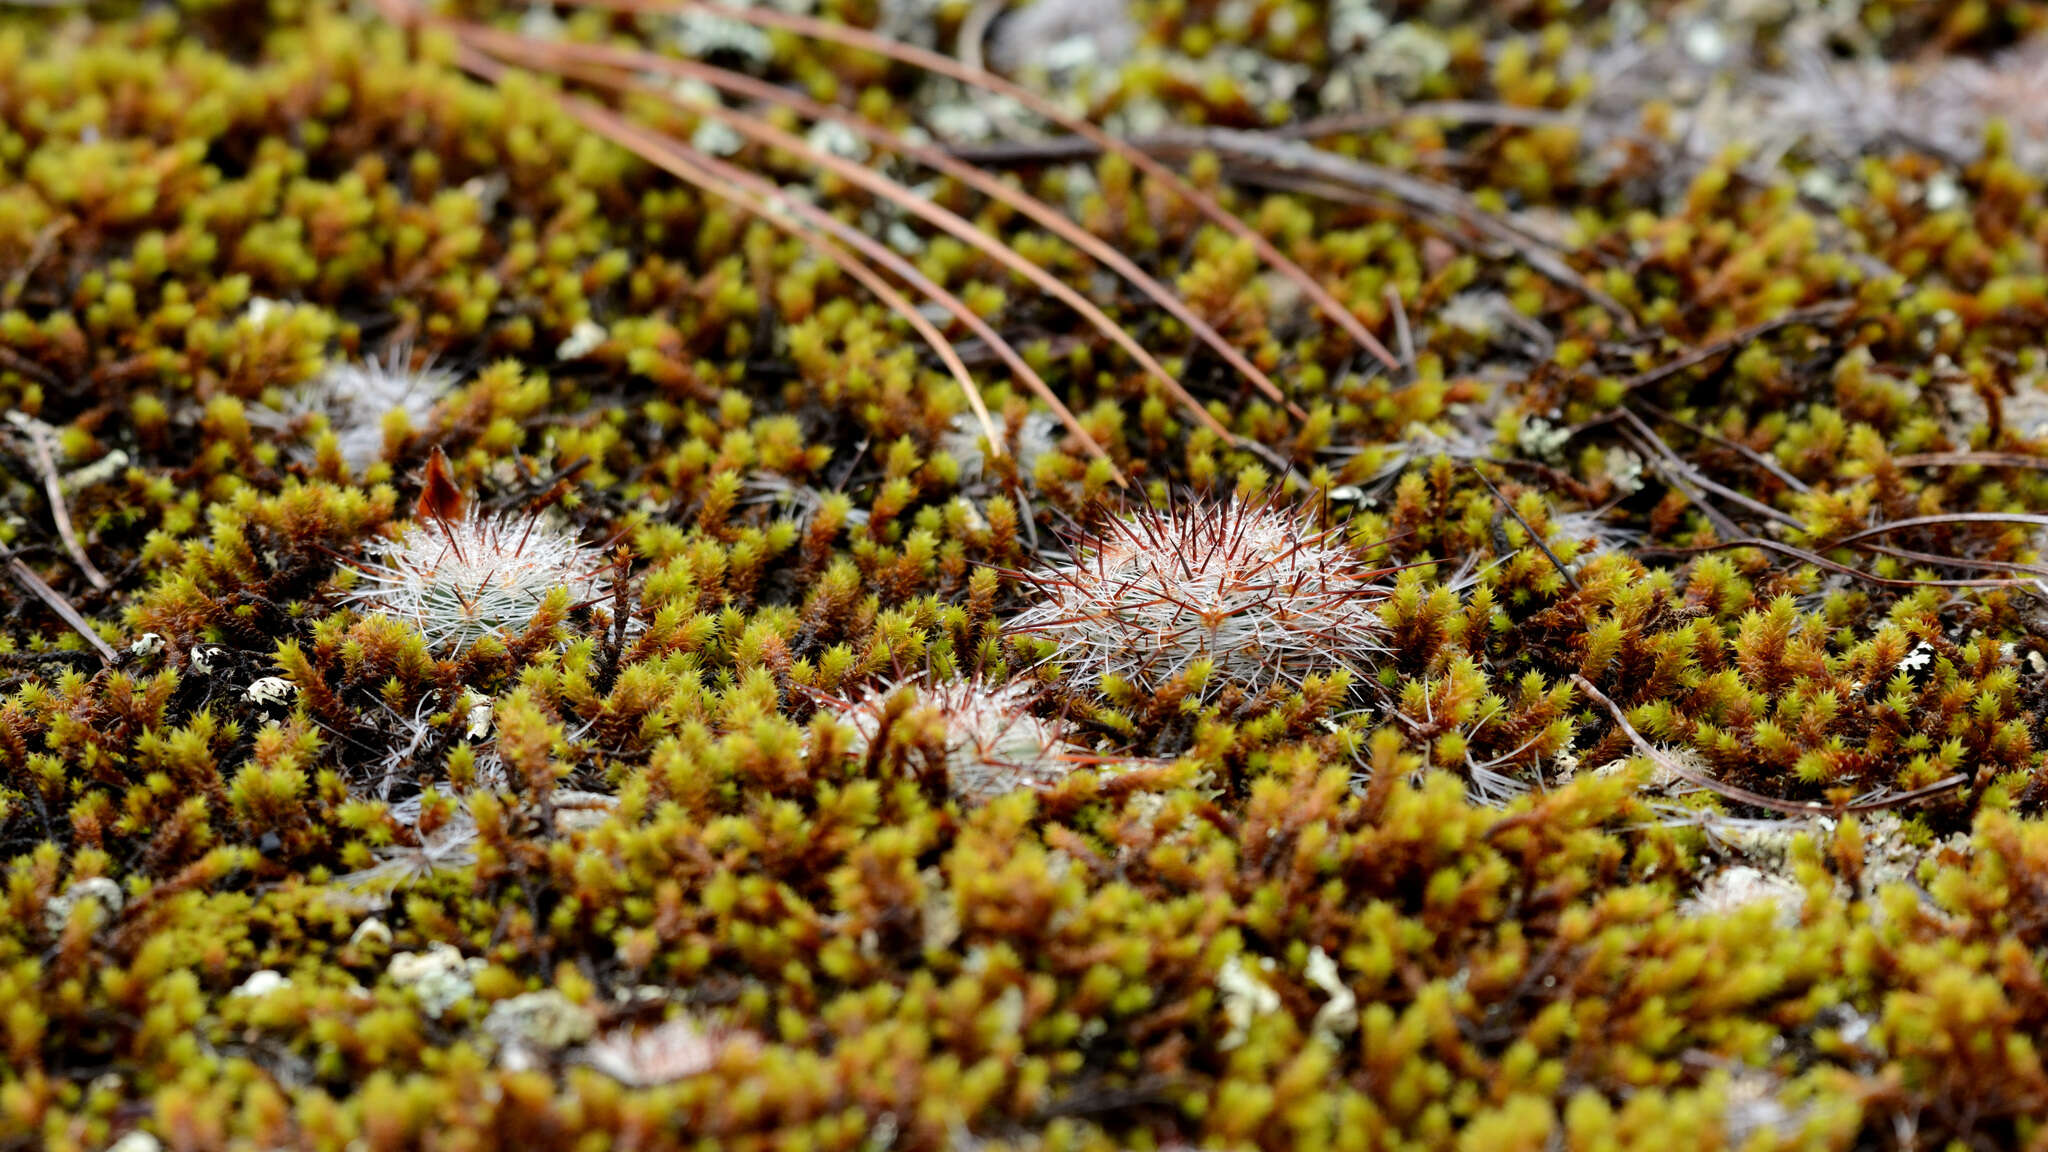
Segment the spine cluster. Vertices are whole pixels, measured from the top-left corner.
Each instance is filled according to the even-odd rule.
[[[864,755],[877,741],[887,739],[891,723],[931,724],[932,744],[942,749],[941,758],[950,793],[965,806],[979,805],[1011,791],[1054,785],[1074,767],[1067,756],[1066,726],[1034,715],[1030,687],[1020,682],[996,687],[977,681],[885,685],[867,691],[846,704],[840,714],[855,730],[854,752]],[[913,694],[908,709],[891,708],[892,699],[905,690]]]
[[[1362,676],[1383,649],[1375,606],[1388,592],[1383,575],[1304,513],[1271,504],[1230,500],[1138,510],[1075,542],[1072,562],[1024,577],[1037,588],[1042,600],[1014,621],[1015,631],[1052,638],[1068,668],[1093,680],[1118,677],[1141,691],[1156,691],[1203,660],[1211,663],[1209,690],[1228,684],[1254,693],[1341,668]]]
[[[456,519],[434,518],[409,526],[400,538],[371,545],[376,561],[355,567],[363,582],[348,599],[417,627],[434,649],[459,652],[487,635],[508,640],[527,629],[552,591],[566,588],[574,602],[602,599],[610,587],[598,554],[571,534],[530,519],[500,518],[472,510]]]

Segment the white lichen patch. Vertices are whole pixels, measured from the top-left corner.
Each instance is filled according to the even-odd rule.
[[[1805,890],[1794,878],[1781,872],[1766,872],[1750,865],[1734,865],[1714,873],[1681,906],[1680,911],[1687,915],[1722,915],[1759,904],[1768,904],[1776,909],[1778,923],[1788,927],[1797,923],[1805,902]]]
[[[289,978],[272,969],[264,969],[253,973],[229,993],[231,997],[248,998],[260,998],[289,987],[293,984]]]
[[[73,883],[60,894],[50,899],[44,909],[45,929],[54,934],[63,931],[79,904],[91,904],[94,927],[102,926],[120,913],[125,904],[125,896],[120,886],[109,878],[93,877]]]
[[[1138,30],[1124,0],[1038,0],[1015,9],[997,24],[989,46],[989,61],[1004,72],[1066,73],[1085,68],[1115,66],[1128,57],[1138,41]]]
[[[482,1024],[483,1031],[505,1047],[527,1046],[547,1051],[556,1051],[587,1040],[595,1033],[596,1021],[593,1012],[552,988],[517,995],[493,1004]]]
[[[1254,1019],[1279,1012],[1283,1006],[1279,994],[1258,973],[1271,971],[1275,965],[1270,958],[1258,957],[1257,972],[1238,955],[1232,955],[1217,974],[1216,983],[1223,1012],[1230,1029],[1218,1046],[1220,1051],[1229,1051],[1244,1044]]]
[[[412,991],[423,1013],[438,1019],[454,1006],[472,997],[474,993],[474,978],[488,966],[481,958],[466,958],[451,945],[435,941],[425,953],[402,952],[392,956],[385,972],[393,983]]]
[[[1311,1035],[1333,1048],[1341,1050],[1345,1039],[1358,1028],[1357,996],[1342,980],[1335,963],[1319,945],[1311,950],[1305,970],[1306,979],[1328,997],[1311,1022]]]
[[[1804,1117],[1805,1109],[1792,1106],[1785,1098],[1786,1080],[1763,1069],[1739,1069],[1727,1082],[1723,1120],[1729,1148],[1751,1147],[1760,1138],[1767,1139],[1772,1146],[1793,1134]]]
[[[577,360],[588,356],[602,346],[609,337],[608,331],[601,325],[589,319],[577,321],[570,334],[556,348],[556,358],[565,361]]]

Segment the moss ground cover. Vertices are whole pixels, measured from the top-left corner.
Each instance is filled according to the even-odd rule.
[[[2035,3],[1512,3],[812,0],[727,8],[194,2],[0,10],[0,1148],[2048,1148],[2048,783],[2041,746],[2048,709],[2048,123],[2039,80],[2048,10]],[[1013,78],[1007,95],[800,23],[814,17]],[[1131,142],[1110,150],[1033,100]]]

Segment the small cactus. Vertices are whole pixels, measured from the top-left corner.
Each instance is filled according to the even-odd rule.
[[[1030,710],[1031,688],[1022,682],[995,687],[976,681],[947,683],[892,684],[869,690],[843,705],[842,717],[855,729],[854,752],[864,755],[894,722],[933,722],[943,748],[943,766],[950,791],[964,806],[975,806],[1017,789],[1049,787],[1075,767],[1066,753],[1066,726],[1034,715]],[[896,711],[890,701],[903,690],[913,694],[908,710]]]
[[[1072,562],[1023,577],[1037,588],[1043,600],[1014,621],[1013,631],[1052,638],[1068,667],[1093,681],[1116,676],[1142,691],[1155,692],[1202,660],[1211,661],[1210,691],[1228,683],[1253,694],[1341,668],[1362,676],[1380,652],[1383,629],[1373,607],[1390,589],[1379,581],[1387,570],[1374,568],[1307,515],[1273,503],[1233,500],[1138,510],[1111,522],[1106,530],[1074,541]]]
[[[387,422],[394,411],[403,413],[404,426],[416,429],[427,425],[439,403],[458,383],[456,375],[431,366],[413,370],[407,349],[394,348],[383,361],[336,362],[286,395],[277,414],[258,414],[257,422],[276,425],[322,414],[335,436],[340,459],[358,475],[384,458],[387,444]]]
[[[372,551],[379,561],[354,568],[364,582],[347,599],[405,622],[420,630],[432,648],[458,653],[484,636],[515,637],[530,626],[550,592],[565,587],[576,602],[607,596],[609,584],[600,555],[568,532],[541,524],[536,519],[498,518],[472,510],[455,519],[434,518],[410,526],[398,540],[373,543]]]

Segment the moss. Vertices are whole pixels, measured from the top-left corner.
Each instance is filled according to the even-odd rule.
[[[1860,3],[1838,20],[1657,3],[1657,18],[1706,39],[1644,38],[1661,87],[1630,80],[1628,15],[1607,4],[1133,3],[1139,54],[1036,77],[1122,132],[1178,123],[1249,129],[1323,117],[1318,154],[1356,164],[1309,183],[1215,135],[1185,159],[1188,179],[1271,241],[1399,356],[1385,366],[1270,261],[1123,156],[979,157],[1147,270],[1281,389],[1262,395],[1173,318],[1006,205],[943,178],[917,191],[1083,294],[1160,360],[1185,397],[1014,268],[791,153],[743,143],[730,158],[880,239],[1007,341],[1073,416],[1071,426],[964,323],[946,329],[988,411],[836,257],[681,181],[574,119],[555,80],[465,76],[454,29],[402,30],[326,4],[229,2],[137,11],[8,13],[0,28],[0,530],[8,571],[0,630],[0,1145],[98,1149],[137,1131],[172,1147],[1132,1147],[2020,1147],[2043,1139],[2044,771],[2048,621],[2033,588],[2042,562],[2044,191],[2025,107],[1961,141],[1804,120],[1798,140],[1711,121],[1688,78],[1832,106],[1797,84],[1813,36],[1933,100],[1907,61],[1997,78],[2043,21],[2037,5]],[[1082,659],[1026,616],[1073,538],[1100,540],[1153,507],[1268,501],[1375,583],[1345,653],[1298,627],[1242,627],[1237,664],[1132,630],[1130,658]],[[874,53],[747,25],[465,4],[466,17],[572,40],[685,50],[899,129],[1005,123],[1014,112]],[[457,646],[373,608],[379,557],[464,548],[465,507],[511,538],[577,541],[579,563]],[[980,747],[966,788],[946,692],[1003,684],[1004,724],[1058,736],[1057,771]],[[827,2],[825,15],[914,37],[903,6]],[[690,140],[699,111],[634,97],[636,122]],[[949,46],[972,6],[947,2],[927,22]],[[1370,18],[1377,48],[1332,46]]]

